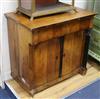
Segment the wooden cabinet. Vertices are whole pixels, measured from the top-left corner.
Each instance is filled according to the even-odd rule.
[[[6,14],[8,23],[9,46],[10,50],[11,68],[11,74],[13,78],[19,82],[22,86],[24,88],[30,93],[33,95],[33,94],[51,86],[78,73],[84,74],[86,71],[87,56],[89,43],[90,35],[90,31],[92,27],[92,21],[94,14],[95,13],[93,13],[78,9],[78,13],[72,14],[74,13],[67,13],[49,16],[44,17],[36,19],[32,21],[29,21],[29,20],[26,16],[22,15],[18,15],[14,13],[12,13]]]

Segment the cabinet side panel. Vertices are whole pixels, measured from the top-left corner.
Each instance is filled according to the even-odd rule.
[[[19,72],[18,65],[19,67],[18,60],[18,51],[17,47],[18,45],[18,41],[17,28],[17,24],[12,20],[8,18],[7,23],[8,21],[8,30],[9,44],[10,57],[11,69],[11,74],[14,78],[18,77],[19,73]]]
[[[85,32],[81,31],[80,32],[74,33],[73,36],[74,36],[73,40],[72,53],[72,71],[80,67],[81,65],[82,55],[83,51],[82,53],[83,49],[83,44],[84,46],[83,37],[83,33]]]
[[[34,84],[33,83],[34,76],[33,73],[32,69],[33,71],[33,67],[31,65],[31,61],[32,63],[30,56],[30,52],[32,52],[30,48],[30,46],[32,43],[32,32],[30,31],[26,28],[19,24],[18,27],[18,31],[19,45],[18,47],[19,51],[19,57],[20,55],[19,62],[20,60],[19,64],[20,76],[21,79],[20,79],[29,89],[33,89],[32,88]]]

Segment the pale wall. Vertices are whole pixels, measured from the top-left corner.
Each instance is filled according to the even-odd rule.
[[[75,0],[75,6],[85,9],[87,8],[87,1],[89,0]],[[71,3],[71,0],[59,0],[65,2],[66,3],[67,2]]]
[[[2,58],[3,56],[2,60],[3,58],[2,65],[3,69],[2,70],[3,76],[3,80],[6,80],[11,78],[10,73],[11,72],[10,69],[10,63],[9,54],[8,39],[7,25],[7,21],[4,15],[4,13],[6,13],[10,12],[15,11],[17,6],[18,2],[17,0],[2,0],[0,1],[2,5],[2,9],[1,13],[0,18],[2,18],[2,25],[3,27],[1,32],[0,33],[2,33],[2,43],[3,53]],[[85,0],[75,0],[77,1],[75,5],[77,6],[85,9],[87,4],[87,1]],[[64,2],[68,0],[63,0]],[[1,29],[1,25],[0,27]]]
[[[17,0],[1,0],[2,7],[1,11],[1,15],[0,16],[2,19],[2,29],[0,33],[2,33],[2,77],[3,75],[2,79],[4,80],[8,80],[7,79],[11,78],[10,75],[10,63],[9,59],[10,61],[9,57],[9,53],[8,40],[7,24],[7,21],[4,15],[4,13],[6,13],[11,12],[16,10],[17,4]]]

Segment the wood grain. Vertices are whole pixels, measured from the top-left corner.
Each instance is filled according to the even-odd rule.
[[[89,29],[88,30],[92,28],[92,20],[94,15],[95,14],[90,12],[82,10],[78,10],[80,11],[77,13],[67,13],[56,15],[49,16],[37,19],[33,21],[29,21],[27,17],[23,15],[18,15],[13,13],[7,14],[6,14],[8,21],[9,42],[11,61],[11,67],[12,77],[21,84],[22,87],[24,88],[32,95],[56,84],[80,72],[81,73],[85,71],[86,74],[86,65],[82,64],[85,47],[86,38],[85,33],[87,29]]]
[[[28,45],[32,43],[32,35],[30,31],[26,28],[22,27],[24,26],[18,25],[18,41],[19,45],[17,49],[19,49],[19,66],[20,70],[19,68],[20,72],[20,78],[21,82],[22,82],[30,89],[32,89],[33,84],[31,83],[33,80],[33,72],[31,68],[32,68],[30,64],[32,64],[30,62],[31,60],[29,54],[29,48],[30,46]]]
[[[48,66],[47,75],[47,79],[48,83],[54,80],[58,79],[59,74],[59,70],[60,58],[60,46],[59,39],[55,39],[51,40],[48,44]]]
[[[60,51],[59,44],[59,40],[55,39],[52,40],[38,44],[39,45],[34,46],[35,48],[34,47],[33,58],[33,62],[34,66],[33,64],[34,70],[34,76],[35,74],[34,79],[35,77],[34,82],[36,86],[37,87],[38,87],[46,83],[56,79],[58,78],[59,64],[59,58],[60,54],[59,49]]]
[[[5,15],[9,18],[10,18],[20,24],[31,30],[33,30],[33,29],[45,26],[47,26],[60,23],[65,22],[71,21],[72,20],[79,19],[80,20],[82,18],[90,17],[95,15],[95,13],[84,10],[77,8],[78,13],[71,13],[73,12],[60,14],[50,16],[42,17],[36,19],[32,21],[30,21],[28,17],[24,15],[20,15],[13,13],[9,13]]]
[[[33,53],[34,61],[33,59],[34,64],[34,68],[35,82],[34,80],[36,87],[37,87],[46,83],[47,83],[47,42],[40,44],[37,46],[36,47]]]

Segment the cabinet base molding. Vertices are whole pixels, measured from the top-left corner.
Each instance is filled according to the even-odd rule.
[[[64,76],[63,77],[50,82],[38,87],[39,88],[35,88],[31,90],[26,90],[29,88],[27,88],[25,84],[24,86],[24,84],[20,79],[16,78],[13,77],[13,75],[11,76],[15,79],[13,80],[16,80],[20,85],[20,87],[21,85],[23,89],[25,89],[30,95],[35,96],[33,95],[48,88],[57,84],[58,84],[63,81],[71,77],[76,75],[76,74],[80,73],[80,68],[76,68],[78,69],[72,71],[72,73],[70,73]]]
[[[79,73],[84,76],[87,72],[87,68],[80,68]]]

